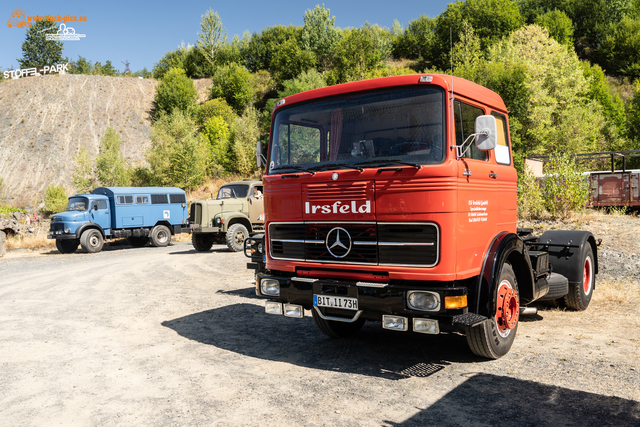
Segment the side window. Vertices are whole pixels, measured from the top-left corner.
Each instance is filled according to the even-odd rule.
[[[464,103],[458,100],[454,100],[454,112],[456,141],[456,145],[461,145],[475,130],[475,118],[484,114],[482,109]],[[487,153],[477,149],[474,142],[470,141],[471,143],[469,148],[466,152],[463,157],[472,159],[483,160],[487,160]]]
[[[107,202],[104,200],[93,200],[91,204],[91,210],[95,210],[97,209],[102,210],[106,210],[107,208]]]
[[[321,134],[319,129],[314,127],[310,127],[293,124],[281,124],[279,131],[279,139],[278,143],[279,149],[279,164],[283,165],[316,162],[320,161],[320,140]]]
[[[149,204],[149,200],[148,196],[136,196],[136,204]]]
[[[168,198],[166,194],[152,194],[151,197],[151,203],[154,204],[167,204],[168,202]]]
[[[255,198],[261,198],[263,195],[263,187],[261,186],[253,186],[251,192],[250,197]]]
[[[131,195],[117,195],[116,198],[116,204],[133,204],[133,196]]]
[[[507,165],[511,165],[511,159],[509,147],[509,136],[506,118],[504,115],[492,110],[491,115],[495,117],[497,126],[497,145],[494,151],[497,163]]]
[[[170,201],[170,203],[175,204],[186,203],[186,195],[182,194],[171,194],[169,195]]]

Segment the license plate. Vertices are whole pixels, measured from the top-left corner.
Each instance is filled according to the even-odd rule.
[[[357,298],[335,296],[313,295],[313,305],[320,307],[326,307],[342,309],[353,310],[358,310],[358,302]]]

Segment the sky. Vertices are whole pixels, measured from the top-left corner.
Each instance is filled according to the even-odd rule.
[[[259,33],[264,28],[277,25],[304,25],[304,12],[322,3],[318,1],[298,0],[262,1],[250,0],[202,1],[198,0],[178,1],[71,1],[46,1],[4,0],[0,9],[0,64],[3,70],[20,68],[17,60],[23,56],[21,46],[26,36],[26,28],[9,27],[7,23],[14,9],[21,8],[27,16],[86,16],[86,22],[67,22],[65,26],[75,28],[75,33],[86,35],[77,41],[64,41],[63,55],[75,61],[81,56],[93,62],[100,61],[103,65],[108,59],[119,72],[125,69],[123,62],[129,60],[131,72],[146,68],[150,71],[166,52],[177,49],[181,43],[196,45],[202,15],[210,8],[217,12],[230,40],[236,35],[241,36],[246,31]],[[438,16],[452,0],[396,0],[392,1],[372,0],[326,0],[324,5],[336,19],[334,24],[341,28],[362,26],[365,22],[391,28],[395,18],[404,26],[421,15]]]

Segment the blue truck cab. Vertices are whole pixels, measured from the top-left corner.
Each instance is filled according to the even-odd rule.
[[[173,187],[100,187],[87,194],[81,194],[70,197],[67,211],[52,216],[48,238],[56,240],[56,248],[63,253],[74,253],[79,245],[88,252],[93,253],[98,252],[102,249],[105,239],[126,238],[133,247],[141,247],[150,242],[154,246],[165,246],[169,244],[172,235],[188,229],[188,215],[186,194],[182,189]]]

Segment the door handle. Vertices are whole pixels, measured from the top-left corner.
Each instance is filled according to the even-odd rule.
[[[497,173],[491,172],[489,174],[490,179],[491,178],[496,179],[497,177]]]

